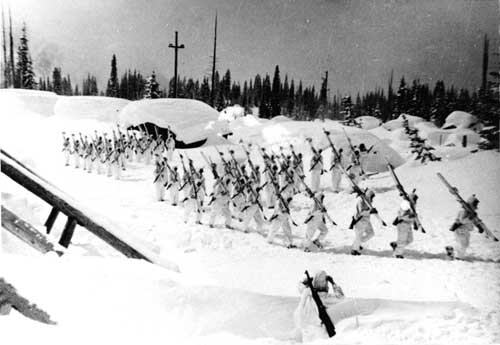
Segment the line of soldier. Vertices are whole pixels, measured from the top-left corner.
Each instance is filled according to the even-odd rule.
[[[290,204],[294,196],[299,193],[306,193],[313,201],[314,205],[304,222],[307,226],[304,248],[307,252],[313,247],[322,248],[324,239],[328,232],[327,221],[336,225],[328,213],[324,203],[324,194],[320,192],[320,176],[325,172],[321,149],[316,149],[309,140],[313,154],[309,167],[312,183],[310,188],[305,182],[305,173],[302,153],[296,153],[292,145],[287,155],[281,146],[279,154],[267,152],[265,148],[257,148],[264,163],[264,170],[250,158],[251,143],[246,146],[241,142],[241,146],[246,155],[246,164],[242,164],[235,158],[234,151],[229,150],[229,156],[217,150],[221,162],[218,166],[202,152],[202,155],[214,178],[212,192],[208,195],[203,168],[196,169],[191,158],[180,154],[180,159],[182,166],[182,178],[177,166],[172,166],[167,159],[157,155],[154,181],[157,201],[165,200],[165,190],[170,191],[170,203],[175,206],[179,204],[179,192],[183,193],[182,202],[185,208],[184,221],[187,222],[191,214],[195,213],[195,222],[200,225],[202,214],[210,208],[208,226],[213,227],[217,217],[223,217],[225,227],[232,228],[234,219],[241,221],[245,232],[249,232],[252,221],[256,224],[256,232],[262,233],[265,223],[271,225],[267,235],[267,242],[272,243],[278,230],[282,229],[285,246],[289,248],[295,247],[292,238],[292,224],[297,226],[290,213]],[[360,153],[369,154],[362,143],[359,148],[354,148],[348,169],[343,168],[341,155],[343,150],[333,155],[330,168],[334,190],[338,193],[341,174],[347,173],[354,183],[364,178],[365,173],[361,165]],[[356,238],[353,244],[353,255],[359,255],[360,243],[369,241],[371,224],[364,216],[366,206],[361,199],[355,218],[358,220],[352,224],[356,234]],[[265,208],[274,209],[273,214],[267,219],[265,213]],[[373,192],[365,193],[373,200]]]
[[[126,170],[127,162],[142,162],[146,164],[151,164],[155,155],[165,155],[171,159],[175,148],[175,141],[169,130],[166,140],[159,134],[155,140],[153,135],[141,129],[137,132],[128,130],[122,132],[117,125],[117,131],[112,130],[112,138],[108,138],[108,133],[105,132],[101,133],[94,131],[94,136],[89,136],[78,133],[78,138],[73,132],[69,137],[63,131],[63,150],[65,165],[69,167],[71,158],[74,164],[74,167],[78,169],[82,167],[84,171],[91,173],[95,171],[99,174],[105,174],[109,177],[114,176],[116,180],[122,178],[121,172]]]

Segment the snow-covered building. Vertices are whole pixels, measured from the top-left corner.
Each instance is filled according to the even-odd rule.
[[[415,127],[415,124],[424,121],[424,119],[420,117],[406,114],[401,114],[397,119],[391,120],[383,124],[383,127],[389,131],[404,127],[403,126],[403,121],[404,123],[403,115],[408,121],[408,123],[410,127]]]
[[[460,111],[454,111],[449,114],[445,121],[445,124],[441,127],[444,129],[469,129],[478,132],[483,129],[483,125],[476,116],[466,112]]]
[[[187,99],[179,99],[167,98],[165,99],[147,99],[131,102],[123,108],[119,115],[119,123],[126,126],[137,126],[143,124],[153,124],[159,127],[160,132],[166,131],[169,126],[178,141],[182,141],[186,144],[199,143],[200,145],[207,141],[209,136],[226,134],[229,130],[226,131],[222,124],[214,125],[219,120],[219,113],[214,109],[205,103],[197,100]]]
[[[354,119],[360,125],[362,129],[369,130],[378,127],[382,124],[381,120],[375,117],[371,116],[360,116]]]
[[[237,118],[239,118],[245,116],[245,110],[242,106],[238,105],[235,105],[227,107],[220,112],[219,116],[219,120],[222,120],[231,121]]]

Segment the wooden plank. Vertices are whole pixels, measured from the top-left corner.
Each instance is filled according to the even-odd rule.
[[[64,247],[67,248],[71,242],[72,237],[74,233],[75,228],[77,224],[76,220],[72,217],[68,217],[67,221],[60,239],[59,244]]]
[[[142,259],[151,262],[147,257],[131,246],[113,234],[97,223],[73,205],[69,197],[61,196],[55,194],[44,185],[46,182],[50,187],[54,187],[44,179],[33,173],[23,169],[22,165],[17,164],[5,155],[2,150],[1,159],[1,172],[25,188],[65,214],[75,219],[79,225],[83,226],[95,235],[126,256],[132,258]],[[55,191],[60,191],[56,188],[51,188]]]
[[[46,253],[50,251],[53,251],[60,255],[64,254],[61,251],[55,250],[54,245],[48,241],[44,234],[38,231],[37,229],[27,222],[20,218],[2,205],[1,208],[1,222],[3,227],[17,237],[42,253]]]

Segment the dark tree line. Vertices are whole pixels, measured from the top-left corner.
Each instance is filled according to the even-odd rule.
[[[319,91],[313,86],[305,86],[286,75],[283,79],[278,65],[272,77],[267,73],[263,76],[257,74],[254,78],[241,82],[233,80],[229,68],[222,77],[216,70],[213,85],[206,76],[201,80],[183,77],[177,77],[178,98],[188,98],[200,100],[220,110],[230,105],[238,104],[243,106],[249,113],[252,108],[258,108],[260,117],[267,118],[282,115],[301,120],[324,119],[338,119],[353,124],[356,117],[366,115],[375,116],[384,122],[397,117],[401,114],[409,114],[433,121],[436,125],[441,126],[449,113],[455,110],[462,110],[476,115],[488,125],[498,126],[496,115],[500,113],[500,104],[498,91],[493,91],[499,82],[491,81],[477,91],[459,90],[452,85],[446,86],[443,80],[438,80],[433,86],[415,79],[409,82],[402,76],[396,92],[393,88],[393,79],[392,72],[386,90],[380,87],[362,94],[357,93],[354,98],[350,95],[342,95],[338,92],[331,98],[328,93],[328,73],[323,77]],[[28,45],[27,27],[23,25],[15,62],[13,51],[12,26],[10,21],[9,48],[7,50],[5,27],[3,25],[3,65],[4,87],[11,87],[52,91],[61,95],[96,95],[125,98],[131,100],[150,98],[173,97],[173,77],[169,82],[168,88],[161,89],[154,72],[148,77],[144,77],[140,72],[128,70],[118,79],[118,65],[116,55],[112,56],[110,74],[105,90],[99,90],[96,77],[90,74],[82,81],[80,90],[77,83],[73,86],[70,74],[63,75],[60,66],[53,69],[52,76],[40,77],[36,80]],[[494,77],[500,80],[500,74],[489,73]],[[212,90],[215,94],[213,105],[211,101]]]

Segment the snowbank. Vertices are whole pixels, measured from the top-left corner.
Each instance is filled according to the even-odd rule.
[[[212,131],[205,129],[210,121],[217,121],[219,117],[219,113],[207,104],[200,101],[189,99],[169,99],[147,99],[131,102],[123,108],[119,115],[119,122],[125,126],[136,125],[143,123],[149,122],[163,128],[170,126],[172,130],[176,135],[177,139],[189,143],[205,139]]]
[[[8,111],[13,108],[19,109],[25,111],[35,113],[45,117],[51,116],[55,114],[55,105],[59,97],[53,92],[19,89],[0,89],[0,104],[1,106],[0,111]]]
[[[284,122],[292,121],[293,120],[288,117],[283,115],[279,115],[269,119],[275,123]]]
[[[109,122],[118,123],[118,114],[130,101],[125,99],[108,97],[94,96],[59,96],[55,106],[55,115],[64,119],[80,120],[85,119],[93,119],[104,122]]]
[[[355,118],[355,121],[360,124],[363,129],[367,130],[372,129],[378,127],[382,124],[381,120],[375,117],[371,116],[362,116]]]
[[[460,111],[454,111],[450,114],[449,114],[445,121],[445,124],[441,127],[444,129],[452,129],[456,128],[461,129],[469,129],[477,131],[481,130],[483,125],[479,121],[477,117],[473,115],[466,112]]]
[[[222,120],[231,121],[237,118],[239,118],[245,116],[245,110],[242,106],[238,105],[233,105],[235,106],[230,106],[222,110],[219,115],[219,120]]]
[[[388,121],[382,125],[385,128],[390,131],[393,130],[404,127],[403,126],[403,116],[405,116],[408,121],[410,127],[414,127],[416,123],[418,123],[424,121],[424,119],[420,117],[410,115],[406,114],[402,114],[396,119]]]

